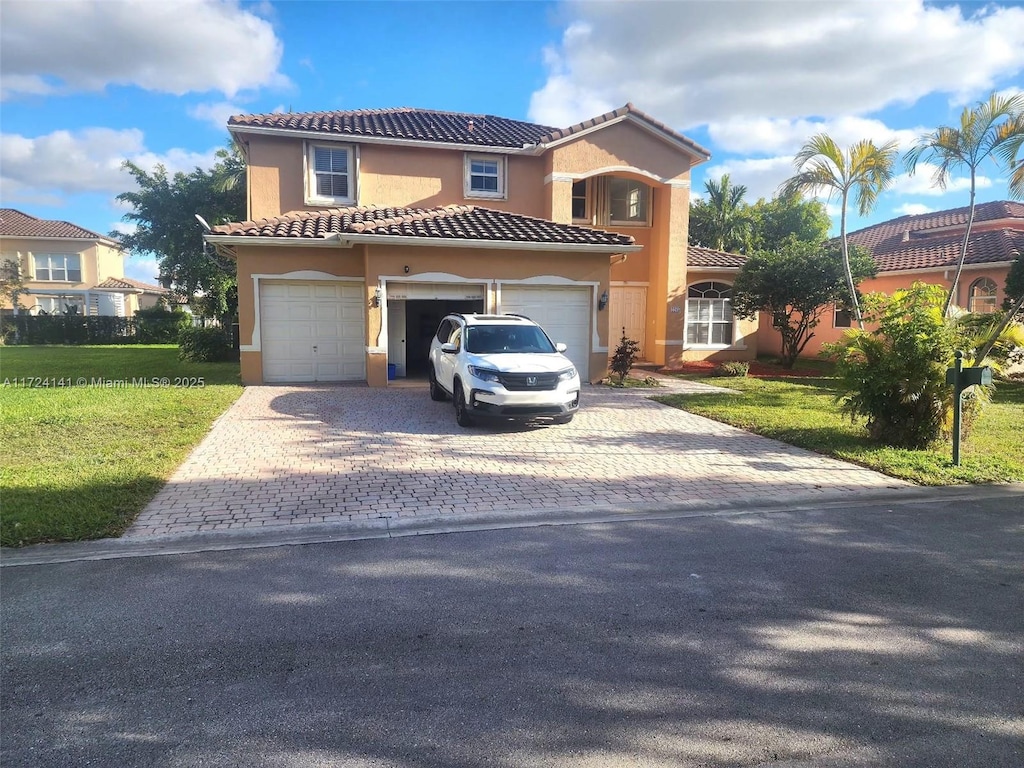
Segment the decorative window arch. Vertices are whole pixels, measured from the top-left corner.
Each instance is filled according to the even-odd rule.
[[[991,313],[997,311],[997,284],[991,278],[983,277],[976,280],[970,285],[968,293],[968,311],[974,313]]]
[[[717,281],[705,281],[689,286],[687,296],[686,323],[686,345],[730,346],[733,342],[734,322],[731,304],[732,288],[730,284]]]

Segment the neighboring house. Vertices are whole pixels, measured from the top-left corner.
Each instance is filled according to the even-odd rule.
[[[707,150],[630,105],[562,130],[496,116],[404,109],[234,116],[227,126],[247,160],[249,221],[215,227],[205,239],[237,261],[242,378],[245,383],[355,380],[385,387],[390,365],[398,376],[425,375],[430,338],[444,314],[454,311],[525,314],[542,324],[557,342],[564,342],[583,379],[601,379],[624,327],[649,362],[671,366],[687,358],[749,359],[757,352],[745,325],[733,322],[724,290],[731,278],[717,265],[686,262],[691,167],[710,159]]]
[[[86,315],[132,316],[137,309],[154,305],[159,297],[168,293],[167,289],[124,278],[124,255],[119,242],[66,221],[40,219],[14,209],[0,209],[0,259],[18,263],[26,289],[19,297],[19,307],[12,307],[10,301],[0,308],[5,311],[54,314],[73,312]]]
[[[880,292],[888,294],[917,282],[937,284],[948,290],[954,279],[970,208],[964,207],[924,214],[904,216],[853,232],[848,235],[850,243],[860,245],[871,252],[878,268],[878,275],[859,284],[861,293]],[[996,201],[976,205],[967,254],[954,303],[966,311],[977,313],[989,313],[1001,308],[1005,297],[1005,283],[1011,264],[1024,254],[1024,204],[1007,201]],[[851,313],[840,307],[824,315],[804,353],[812,356],[819,351],[822,343],[837,341],[854,323]],[[774,351],[780,349],[780,339],[766,319],[761,324],[761,350]]]

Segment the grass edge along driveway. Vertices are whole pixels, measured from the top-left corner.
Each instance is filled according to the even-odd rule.
[[[996,482],[1024,482],[1024,381],[998,382],[993,400],[976,424],[970,437],[963,445],[961,467],[952,466],[951,444],[947,442],[922,451],[887,448],[870,442],[862,421],[854,423],[841,414],[835,400],[836,380],[825,377],[801,377],[797,378],[729,378],[699,379],[724,387],[737,390],[736,394],[711,393],[658,396],[653,398],[659,402],[822,454],[853,463],[902,479],[925,485],[947,485]]]
[[[238,363],[195,364],[178,361],[176,347],[169,344],[89,347],[40,346],[0,348],[0,444],[4,445],[0,469],[0,545],[21,546],[35,543],[94,539],[121,535],[207,432],[214,421],[241,395]]]

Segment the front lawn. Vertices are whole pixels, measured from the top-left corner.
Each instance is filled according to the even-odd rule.
[[[120,535],[208,431],[212,423],[241,393],[238,363],[194,364],[177,360],[177,347],[171,345],[91,347],[33,346],[0,348],[0,439],[4,448],[0,467],[0,545],[17,546],[41,542],[85,540]]]
[[[841,414],[835,400],[835,380],[827,378],[756,379],[752,378],[712,378],[706,382],[738,391],[735,395],[716,393],[660,396],[657,401],[801,447],[871,468],[892,476],[927,485],[1024,481],[1024,382],[999,382],[993,401],[977,423],[969,440],[962,445],[960,468],[952,465],[950,444],[932,450],[916,451],[880,447],[869,440],[861,422],[854,424]]]

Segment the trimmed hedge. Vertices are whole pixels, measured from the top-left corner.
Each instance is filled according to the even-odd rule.
[[[232,336],[230,330],[217,327],[202,328],[198,327],[183,328],[178,334],[179,358],[186,361],[195,362],[218,362],[229,361],[237,358]]]
[[[0,315],[0,335],[4,344],[34,345],[109,345],[171,343],[176,342],[180,330],[192,324],[190,316],[183,312],[168,312],[161,310],[162,317],[152,313],[134,317],[67,315]]]

